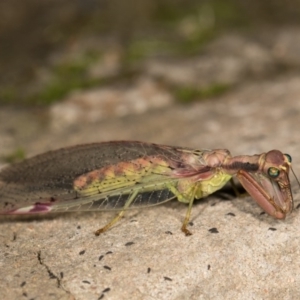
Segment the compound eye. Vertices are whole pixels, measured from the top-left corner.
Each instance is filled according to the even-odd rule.
[[[284,154],[284,155],[287,159],[290,164],[292,161],[292,157],[288,154]]]
[[[268,170],[268,175],[273,178],[277,178],[279,176],[280,172],[280,170],[274,167],[270,167]]]

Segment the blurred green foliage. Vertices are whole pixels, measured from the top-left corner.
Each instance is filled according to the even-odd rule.
[[[185,104],[198,100],[205,99],[217,96],[223,94],[230,89],[231,85],[221,84],[216,83],[209,86],[201,88],[187,87],[182,87],[176,88],[174,92],[175,98],[179,103]]]
[[[26,156],[25,154],[25,150],[23,148],[19,148],[10,154],[3,157],[3,161],[5,161],[7,163],[13,163],[18,162],[24,160]]]
[[[100,79],[91,78],[86,74],[89,68],[97,58],[96,56],[92,55],[93,56],[87,55],[79,60],[77,60],[64,62],[54,67],[51,71],[51,78],[40,92],[28,98],[28,104],[47,105],[59,100],[73,90],[89,88],[100,84]]]
[[[225,30],[259,28],[264,24],[294,24],[300,22],[300,5],[299,0],[282,1],[212,0],[98,0],[73,1],[69,0],[2,0],[0,6],[0,104],[46,105],[59,100],[75,89],[83,89],[102,84],[104,79],[91,78],[88,71],[100,54],[95,57],[89,56],[88,52],[100,53],[107,50],[111,44],[118,45],[122,52],[123,64],[119,75],[116,79],[126,76],[137,63],[145,58],[158,55],[170,56],[191,55],[198,54],[201,50],[202,46]],[[101,42],[101,47],[96,43],[87,49],[87,53],[62,61],[52,60],[52,56],[76,45],[86,43],[86,36]],[[39,68],[45,68],[50,74],[47,82],[39,82]]]

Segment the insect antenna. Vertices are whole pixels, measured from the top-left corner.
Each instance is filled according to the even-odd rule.
[[[291,170],[300,188],[300,183],[295,173],[291,167]]]

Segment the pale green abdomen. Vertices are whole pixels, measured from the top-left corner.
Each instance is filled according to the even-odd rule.
[[[199,199],[200,198],[207,196],[222,188],[231,178],[232,176],[221,172],[220,173],[216,173],[213,177],[208,180],[206,180],[202,181],[197,184],[197,189],[195,194],[195,198]]]

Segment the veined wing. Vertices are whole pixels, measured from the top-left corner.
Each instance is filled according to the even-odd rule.
[[[126,187],[108,190],[100,194],[96,185],[92,188],[90,188],[88,193],[79,195],[76,199],[68,201],[60,201],[51,207],[51,211],[55,212],[60,211],[88,211],[95,210],[99,211],[104,210],[121,210],[133,193],[138,192],[138,194],[132,202],[129,208],[142,208],[157,205],[168,201],[175,198],[175,195],[168,189],[168,185],[176,184],[179,179],[168,179],[163,182],[162,180],[154,181],[150,183],[144,183],[136,184]]]
[[[138,191],[138,194],[132,205],[133,207],[155,205],[169,200],[175,197],[167,187],[171,185],[175,185],[183,178],[193,174],[207,171],[206,166],[200,164],[201,152],[190,149],[173,147],[139,142],[125,142],[112,142],[83,145],[52,151],[32,158],[7,168],[0,172],[0,197],[2,214],[33,213],[68,210],[113,209],[120,209],[132,193]]]

